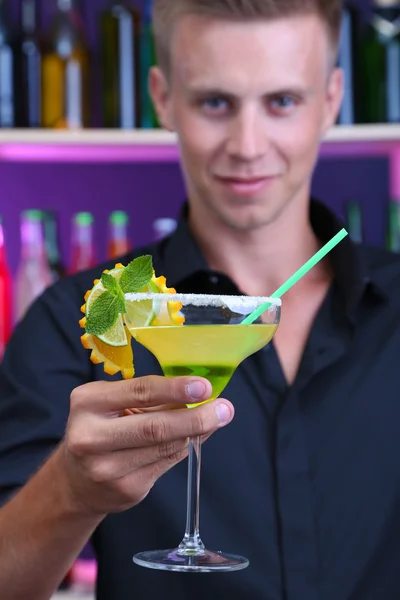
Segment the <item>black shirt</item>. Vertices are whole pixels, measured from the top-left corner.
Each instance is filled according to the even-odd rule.
[[[98,600],[122,600],[164,598],[172,600],[197,600],[225,598],[239,600],[399,600],[400,591],[400,257],[376,248],[358,247],[347,238],[331,253],[334,281],[315,319],[294,385],[287,386],[273,343],[246,360],[238,369],[223,394],[235,404],[235,421],[208,440],[203,449],[201,496],[201,537],[208,548],[248,556],[251,565],[243,571],[221,574],[185,574],[154,571],[132,564],[132,555],[138,551],[176,547],[184,532],[187,466],[185,460],[160,479],[142,504],[124,513],[107,516],[92,538],[99,562]],[[69,408],[69,397],[73,387],[94,379],[111,379],[89,361],[89,353],[81,347],[79,321],[83,296],[102,267],[63,280],[44,293],[15,331],[0,369],[0,491],[3,500],[32,474],[63,436]],[[183,292],[240,293],[225,275],[209,271],[182,217],[176,233],[157,245],[137,250],[136,255],[152,252],[156,273],[166,275],[168,284]],[[311,202],[311,222],[322,243],[328,240],[343,226],[322,204]],[[155,358],[145,349],[135,343],[136,376],[161,372]]]

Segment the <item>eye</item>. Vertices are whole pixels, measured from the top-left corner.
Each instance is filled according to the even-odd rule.
[[[283,95],[272,98],[269,103],[272,109],[277,112],[282,113],[286,113],[289,111],[297,104],[296,99],[291,96],[287,95]]]
[[[201,100],[201,105],[209,111],[216,112],[222,112],[228,109],[229,105],[226,99],[217,96],[213,97],[206,98]]]

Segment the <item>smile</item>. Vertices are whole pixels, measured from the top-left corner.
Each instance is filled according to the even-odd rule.
[[[258,193],[264,190],[271,185],[276,178],[276,176],[266,176],[268,177],[241,178],[237,178],[217,177],[217,181],[232,192],[240,196],[250,196]]]

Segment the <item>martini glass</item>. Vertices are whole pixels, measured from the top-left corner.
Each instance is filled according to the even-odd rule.
[[[212,394],[207,402],[219,397],[239,365],[242,361],[268,344],[273,337],[279,324],[281,300],[261,297],[184,294],[139,294],[126,294],[126,300],[145,304],[136,308],[143,314],[151,309],[158,314],[158,323],[171,322],[169,315],[172,309],[179,310],[184,319],[183,325],[174,325],[135,327],[127,319],[127,325],[134,339],[151,351],[157,359],[165,376],[200,376],[209,380],[212,386]],[[185,572],[216,572],[241,570],[250,564],[247,558],[219,551],[213,551],[206,549],[201,539],[199,529],[199,505],[201,446],[201,437],[194,437],[189,441],[186,530],[179,547],[172,549],[146,551],[135,555],[132,560],[138,565],[154,569]],[[241,325],[244,319],[266,302],[271,304],[253,324]],[[197,405],[187,405],[191,409]]]

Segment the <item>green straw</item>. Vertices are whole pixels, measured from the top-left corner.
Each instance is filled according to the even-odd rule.
[[[289,290],[338,244],[341,241],[349,234],[344,228],[338,233],[312,257],[297,271],[280,287],[270,296],[273,298],[279,298]],[[247,325],[251,324],[259,318],[265,310],[266,310],[272,305],[268,302],[261,305],[241,322],[242,325]]]

